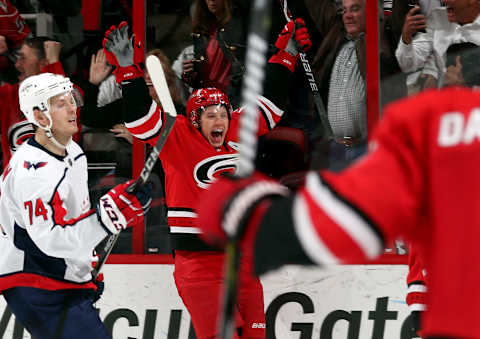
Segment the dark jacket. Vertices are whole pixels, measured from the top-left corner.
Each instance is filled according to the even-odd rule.
[[[234,107],[240,104],[242,80],[245,69],[244,65],[246,46],[246,38],[248,27],[248,15],[239,15],[244,12],[234,11],[231,19],[222,27],[218,27],[216,38],[221,49],[225,57],[232,65],[230,80],[226,93]],[[205,60],[206,56],[206,49],[211,36],[200,33],[192,33],[192,38],[194,47],[195,59],[200,60]],[[198,73],[189,85],[195,88],[200,88],[204,87],[204,72],[202,68],[202,63],[200,62],[197,69]]]

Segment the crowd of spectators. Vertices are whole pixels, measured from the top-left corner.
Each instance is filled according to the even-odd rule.
[[[79,113],[83,131],[76,138],[82,143],[91,164],[92,194],[100,194],[114,184],[132,176],[131,151],[132,138],[123,124],[121,97],[122,89],[116,82],[102,49],[101,38],[108,25],[125,20],[131,24],[132,1],[120,1],[121,6],[116,6],[110,1],[104,1],[98,33],[85,32],[81,11],[82,1],[61,2],[50,0],[0,0],[0,95],[2,102],[0,109],[3,167],[21,142],[32,135],[32,129],[25,121],[18,107],[18,85],[25,77],[42,72],[60,73],[71,77],[84,95],[84,106]],[[288,109],[279,126],[268,135],[260,139],[257,166],[273,177],[280,178],[312,168],[328,168],[335,171],[342,170],[366,152],[368,136],[372,129],[367,124],[366,101],[368,97],[366,81],[365,34],[366,0],[302,0],[289,3],[293,16],[304,18],[314,46],[307,52],[334,137],[327,139],[320,128],[320,119],[302,67],[297,67],[292,82],[284,85],[289,88]],[[475,61],[477,47],[480,43],[479,4],[477,0],[424,0],[414,1],[379,1],[383,8],[380,12],[380,90],[382,107],[390,102],[426,89],[454,85],[474,85],[479,75]],[[146,52],[158,56],[167,71],[167,81],[178,112],[182,113],[191,90],[203,87],[216,87],[227,93],[233,106],[241,105],[241,93],[250,7],[247,2],[236,0],[188,0],[167,6],[170,14],[185,10],[188,34],[172,48],[156,41],[154,35],[147,34]],[[32,25],[19,14],[45,12],[53,15],[52,37],[39,37]],[[272,2],[272,31],[280,31],[286,20],[279,2]],[[153,0],[147,2],[152,14],[147,18],[148,26],[161,25],[155,15],[161,13],[162,7]],[[162,168],[157,165],[158,189],[158,206],[162,206]],[[153,100],[157,100],[147,72],[145,76]],[[269,54],[273,54],[276,35],[271,34]],[[154,218],[166,227],[165,216]],[[96,162],[106,166],[95,167]],[[164,207],[158,214],[164,214]]]
[[[75,139],[86,151],[89,167],[91,197],[93,202],[112,187],[132,177],[132,136],[125,127],[121,85],[117,84],[102,47],[102,35],[111,25],[126,21],[132,23],[132,1],[122,0],[119,7],[114,1],[103,1],[103,9],[98,14],[100,23],[94,32],[85,28],[81,1],[29,0],[0,0],[0,121],[2,170],[7,165],[12,153],[35,132],[21,113],[18,102],[18,86],[28,76],[49,72],[70,76],[83,96],[83,106],[78,111],[81,128]],[[325,112],[319,112],[303,68],[297,66],[290,83],[282,84],[289,89],[287,110],[277,127],[259,139],[256,166],[260,171],[294,189],[302,182],[302,174],[309,169],[344,170],[367,151],[367,140],[373,128],[367,124],[366,48],[366,0],[299,0],[288,3],[293,16],[303,18],[310,33],[313,46],[307,53]],[[427,90],[448,86],[463,86],[474,87],[480,85],[480,68],[478,64],[480,53],[480,0],[380,0],[379,34],[380,104],[382,108],[392,101]],[[146,55],[156,55],[164,66],[167,83],[178,114],[185,114],[185,105],[193,90],[205,87],[217,87],[227,94],[233,107],[240,106],[250,12],[248,2],[237,0],[182,0],[165,8],[179,22],[185,17],[184,38],[171,47],[172,39],[156,39],[154,26],[162,27],[165,7],[152,0],[148,4]],[[146,240],[145,253],[170,253],[164,185],[165,173],[158,161],[153,171],[154,202],[146,220]],[[277,52],[274,43],[286,20],[279,2],[272,2],[272,33],[269,39],[269,56]],[[42,36],[36,33],[35,21],[24,20],[20,14],[35,14],[42,12],[52,15],[51,36]],[[414,247],[408,246],[411,253],[408,283],[426,285],[423,269]],[[132,248],[131,231],[123,231],[113,253],[130,253]],[[325,135],[318,114],[325,114],[333,133],[331,137]],[[146,71],[144,77],[152,100],[161,105]],[[399,242],[389,247],[404,255],[407,245]],[[407,303],[418,299],[408,296]]]

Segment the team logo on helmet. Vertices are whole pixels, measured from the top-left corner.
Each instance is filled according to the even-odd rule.
[[[199,128],[200,114],[204,110],[209,106],[216,105],[221,105],[225,107],[230,117],[232,109],[228,98],[226,94],[216,88],[211,87],[209,88],[203,88],[195,90],[190,97],[187,103],[186,111],[189,118],[192,124],[197,128]]]
[[[207,158],[198,163],[195,167],[193,172],[194,178],[198,186],[202,188],[207,189],[209,185],[215,181],[222,173],[231,173],[233,174],[237,167],[237,164],[239,159],[238,154],[224,154]]]

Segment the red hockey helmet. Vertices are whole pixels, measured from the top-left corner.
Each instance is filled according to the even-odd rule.
[[[194,90],[189,99],[187,103],[186,111],[187,115],[193,125],[197,128],[199,128],[200,115],[208,106],[217,105],[221,105],[225,107],[227,111],[230,119],[232,108],[227,95],[218,89],[216,88],[210,87],[208,88],[203,88]]]

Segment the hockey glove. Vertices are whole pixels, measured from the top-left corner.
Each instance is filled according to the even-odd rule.
[[[198,209],[198,224],[202,231],[200,235],[208,244],[222,248],[225,246],[228,238],[232,238],[240,241],[240,247],[242,252],[251,251],[259,223],[272,198],[285,196],[289,193],[287,188],[259,173],[257,173],[247,178],[242,179],[234,178],[222,178],[212,185],[202,197]]]
[[[303,19],[299,18],[294,21],[289,21],[284,27],[282,31],[279,35],[275,44],[279,51],[270,58],[269,62],[274,63],[278,63],[283,65],[293,72],[298,58],[299,52],[305,52],[311,48],[312,44],[307,28],[305,27],[305,23]]]
[[[102,43],[107,60],[110,64],[116,67],[113,73],[116,77],[116,82],[119,83],[126,80],[137,78],[143,76],[143,71],[140,65],[143,61],[143,54],[141,41],[137,40],[134,34],[129,40],[128,33],[128,25],[124,20],[117,27],[113,25],[106,32]]]
[[[144,214],[148,211],[151,201],[152,188],[151,185],[143,185],[136,193],[132,194],[127,193],[126,190],[132,182],[131,180],[116,186],[100,198],[97,209],[101,223],[111,234],[116,234],[130,226],[136,225],[144,220]]]

